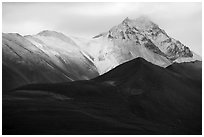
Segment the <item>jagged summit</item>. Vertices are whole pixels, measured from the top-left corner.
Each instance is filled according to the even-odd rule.
[[[154,28],[158,28],[159,26],[150,20],[148,17],[144,16],[141,16],[135,19],[131,19],[128,17],[127,17],[123,20],[121,24],[128,27],[132,28],[134,27],[140,30],[146,30]]]
[[[149,31],[158,30],[166,34],[163,30],[160,29],[158,25],[151,21],[148,17],[142,16],[140,17],[135,19],[131,19],[128,17],[127,17],[118,25],[113,27],[106,33],[102,33],[92,38],[97,38],[102,36],[106,36],[106,35],[110,38],[121,38],[123,39],[132,37],[134,35],[138,34],[136,35],[138,36],[140,32],[140,34],[145,35],[143,32],[145,31]],[[124,36],[127,34],[131,34],[132,36],[128,35],[130,36],[128,37]],[[133,40],[132,38],[131,40]]]
[[[142,45],[144,46],[155,53],[156,53],[163,56],[172,61],[176,60],[176,59],[181,57],[184,58],[192,58],[193,54],[190,49],[179,41],[172,38],[162,29],[156,24],[149,19],[149,18],[145,16],[141,16],[141,17],[135,19],[131,19],[127,17],[118,25],[113,27],[106,33],[102,33],[94,37],[95,38],[102,37],[106,37],[110,40],[112,40],[116,41],[121,40],[125,43],[129,41],[132,41],[136,43],[135,45]]]
[[[158,28],[158,25],[157,25],[151,21],[148,17],[144,16],[142,16],[140,17],[135,19],[131,19],[128,17],[127,17],[123,20],[121,24],[118,25],[113,27],[107,32],[100,33],[100,34],[93,37],[93,38],[97,38],[99,37],[108,35],[109,38],[115,38],[113,37],[119,38],[119,36],[113,36],[110,34],[117,35],[119,34],[115,34],[117,33],[121,33],[119,35],[123,35],[122,33],[126,33],[127,35],[128,31],[135,31],[133,32],[129,32],[133,34],[136,31],[142,31],[151,29]]]

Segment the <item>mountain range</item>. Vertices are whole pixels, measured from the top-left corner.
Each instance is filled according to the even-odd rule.
[[[35,35],[29,35],[23,36],[16,33],[2,33],[2,77],[3,99],[2,104],[3,134],[84,134],[146,134],[202,134],[202,61],[201,57],[192,51],[186,46],[179,41],[171,37],[162,29],[156,24],[145,17],[141,17],[136,19],[125,18],[119,25],[113,27],[109,30],[91,38],[84,38],[72,36],[67,36],[59,32],[47,30],[41,32]]]
[[[88,38],[70,37],[58,32],[46,30],[34,35],[21,36],[20,34],[14,33],[3,33],[2,38],[3,68],[3,76],[5,84],[3,84],[3,89],[8,90],[24,84],[33,83],[53,83],[66,81],[85,80],[93,78],[105,73],[117,66],[125,62],[138,57],[141,57],[152,63],[162,67],[166,67],[170,65],[174,62],[186,62],[198,60],[202,59],[179,41],[176,40],[167,35],[165,31],[159,28],[159,26],[147,19],[149,18],[141,17],[134,20],[127,18],[120,24],[112,28],[107,32],[102,33],[90,39]],[[5,81],[10,81],[9,83]]]

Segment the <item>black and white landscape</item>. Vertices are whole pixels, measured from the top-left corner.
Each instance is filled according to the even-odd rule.
[[[91,38],[85,38],[74,36],[68,36],[60,32],[51,30],[45,30],[33,35],[21,35],[17,33],[2,33],[2,129],[2,134],[7,135],[56,135],[60,134],[65,135],[85,135],[89,134],[93,135],[110,134],[123,135],[127,134],[136,135],[149,135],[158,134],[162,135],[173,134],[202,134],[202,58],[188,47],[180,41],[172,37],[162,28],[146,16],[141,16],[134,19],[126,18],[108,30],[106,30]]]

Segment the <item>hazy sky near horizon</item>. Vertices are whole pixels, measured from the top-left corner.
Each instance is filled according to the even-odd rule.
[[[172,37],[180,41],[187,46],[192,50],[202,56],[202,3],[186,3],[182,2],[178,3],[155,3],[157,2],[152,3],[148,2],[142,3],[70,3],[72,2],[66,3],[18,3],[4,2],[2,5],[2,31],[6,33],[18,33],[22,35],[36,34],[43,30],[53,30],[61,32],[67,35],[81,36],[85,36],[92,37],[102,32],[108,31],[112,27],[119,24],[127,17],[134,19],[140,16],[148,16],[151,20],[157,24],[163,29]]]

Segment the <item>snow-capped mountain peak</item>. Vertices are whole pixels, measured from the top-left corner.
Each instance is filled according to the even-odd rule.
[[[106,33],[102,33],[95,37],[93,38],[102,37],[100,36],[107,37],[111,40],[116,39],[120,39],[124,41],[134,41],[138,44],[143,45],[147,48],[154,52],[163,56],[172,61],[176,60],[176,59],[181,57],[184,58],[193,57],[193,54],[191,50],[186,46],[179,41],[172,38],[162,29],[156,24],[149,19],[149,18],[143,16],[136,19],[129,19],[128,17],[123,20],[122,23],[112,28]]]

